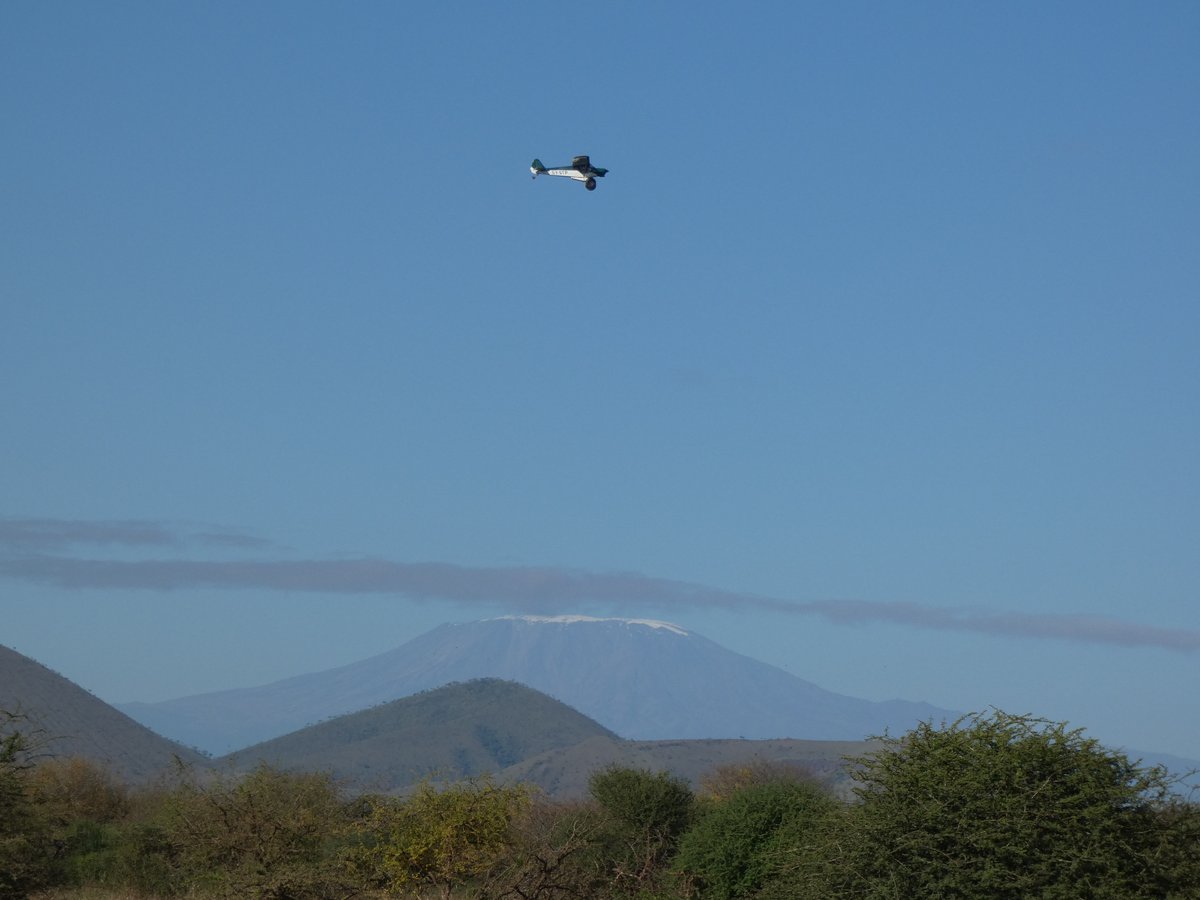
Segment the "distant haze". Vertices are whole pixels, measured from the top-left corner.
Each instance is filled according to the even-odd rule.
[[[780,669],[736,653],[679,626],[655,620],[560,616],[511,616],[460,624],[444,624],[396,649],[345,667],[301,675],[263,686],[193,696],[156,703],[129,703],[119,708],[160,733],[220,755],[320,721],[456,681],[493,677],[517,681],[562,701],[625,738],[639,740],[716,738],[857,740],[885,731],[902,732],[923,719],[953,717],[954,713],[923,703],[901,701],[874,702],[832,693]]]

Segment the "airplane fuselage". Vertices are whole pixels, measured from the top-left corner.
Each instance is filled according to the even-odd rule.
[[[594,190],[596,185],[596,177],[603,177],[608,173],[608,169],[591,166],[588,156],[580,156],[575,158],[570,166],[562,166],[551,168],[544,167],[539,160],[534,160],[530,170],[535,178],[539,175],[549,175],[569,178],[583,183],[588,190]]]
[[[588,172],[581,171],[573,168],[551,168],[540,174],[568,177],[577,180],[584,181],[588,176]]]

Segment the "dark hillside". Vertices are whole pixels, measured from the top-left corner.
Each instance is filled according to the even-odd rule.
[[[46,740],[45,754],[57,757],[79,756],[107,766],[118,776],[132,782],[145,781],[171,768],[176,757],[187,763],[205,764],[205,760],[199,753],[161,737],[67,679],[35,661],[0,644],[0,710],[26,715],[29,723],[20,723],[21,730],[39,729]]]
[[[448,780],[492,772],[502,781],[533,783],[552,797],[569,798],[584,796],[590,774],[611,764],[671,772],[698,786],[703,776],[722,766],[760,762],[786,763],[801,768],[836,791],[845,786],[844,756],[865,752],[869,745],[858,741],[734,740],[627,741],[551,697],[517,683],[495,679],[480,679],[446,686],[321,723],[232,754],[224,760],[244,771],[262,762],[292,770],[329,771],[355,791],[397,792],[427,776]]]
[[[288,769],[329,771],[361,790],[396,791],[427,776],[450,779],[497,772],[548,750],[572,746],[593,737],[616,739],[611,732],[575,710],[542,693],[516,683],[494,679],[481,679],[445,686],[321,723],[237,752],[225,758],[237,768],[249,768],[261,762]]]

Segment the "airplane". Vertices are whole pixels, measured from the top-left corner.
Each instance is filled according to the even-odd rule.
[[[574,157],[570,166],[547,168],[537,159],[533,159],[530,170],[535,180],[538,175],[564,176],[584,183],[585,188],[590,191],[595,190],[597,177],[604,177],[609,169],[595,167],[591,165],[589,157],[584,155]]]

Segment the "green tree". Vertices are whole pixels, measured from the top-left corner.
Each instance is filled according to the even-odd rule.
[[[752,895],[767,878],[777,852],[776,845],[782,833],[790,841],[801,831],[810,829],[835,807],[835,802],[813,782],[778,779],[748,785],[734,791],[725,799],[712,801],[694,824],[680,839],[678,853],[673,864],[692,884],[701,897],[728,900]]]
[[[55,849],[55,881],[76,884],[91,881],[103,881],[115,876],[121,822],[129,812],[128,789],[103,767],[80,757],[50,759],[39,763],[29,774],[29,789],[32,800],[39,808],[48,826]]]
[[[1163,896],[1174,897],[1200,897],[1200,806],[1196,802],[1174,797],[1154,811],[1158,846],[1150,848],[1149,852],[1159,861],[1159,883],[1163,888]]]
[[[426,779],[408,796],[398,800],[377,798],[366,820],[362,846],[354,858],[387,892],[419,896],[430,889],[449,899],[456,890],[478,884],[503,861],[508,850],[513,822],[528,808],[531,801],[530,791],[524,786],[498,786],[489,777],[439,786]]]
[[[202,887],[224,898],[258,897],[267,900],[297,900],[344,895],[347,878],[338,854],[346,829],[347,810],[330,775],[282,772],[264,764],[243,777],[217,776],[203,780],[188,778],[166,797],[158,829],[142,829],[137,838],[144,849],[156,851],[172,865],[176,889],[187,890]]]
[[[597,837],[608,862],[612,886],[619,891],[634,893],[644,890],[661,876],[666,860],[674,852],[678,839],[692,821],[695,798],[687,782],[668,773],[613,766],[594,773],[589,780],[589,793],[603,811],[606,820]]]
[[[29,775],[43,740],[40,731],[32,727],[25,717],[18,712],[0,710],[0,898],[22,898],[50,881],[53,846],[49,824],[33,799],[29,787]]]
[[[834,819],[816,850],[810,841],[787,847],[781,855],[779,876],[764,895],[769,897],[940,898],[1040,898],[1044,899],[1197,897],[1200,884],[1183,882],[1181,860],[1197,849],[1184,828],[1170,825],[1170,779],[1161,768],[1144,768],[1060,723],[997,712],[973,715],[940,729],[927,722],[901,738],[883,738],[881,748],[855,760],[858,802]]]

